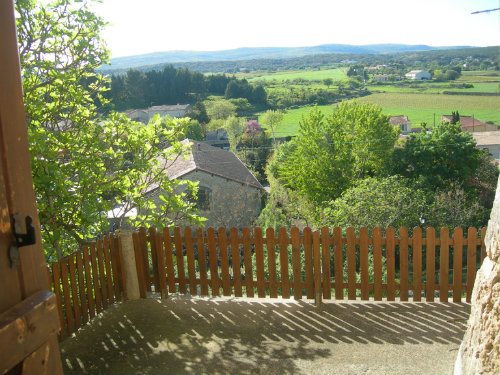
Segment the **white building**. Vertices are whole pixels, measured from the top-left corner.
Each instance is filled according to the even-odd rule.
[[[427,80],[431,79],[431,75],[429,72],[422,70],[413,70],[405,74],[405,77],[411,80]]]

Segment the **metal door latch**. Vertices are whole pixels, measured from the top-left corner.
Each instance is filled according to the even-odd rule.
[[[25,216],[25,220],[26,234],[19,233],[22,229],[20,225],[18,215],[14,215],[13,220],[13,233],[16,241],[12,243],[9,248],[9,257],[11,265],[11,268],[16,268],[19,264],[19,248],[25,246],[32,245],[36,243],[35,233],[35,229],[32,224],[32,216]]]

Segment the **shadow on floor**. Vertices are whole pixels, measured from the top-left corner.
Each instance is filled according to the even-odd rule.
[[[463,337],[470,308],[467,304],[375,302],[327,303],[318,308],[306,302],[235,299],[214,299],[179,296],[171,296],[165,301],[151,299],[125,302],[112,307],[89,325],[85,326],[74,336],[61,343],[65,374],[146,374],[150,373],[175,374],[293,374],[310,371],[314,373],[329,373],[316,363],[330,360],[334,354],[348,362],[357,358],[362,362],[364,357],[371,362],[375,357],[399,355],[398,346],[411,346],[409,356],[416,355],[420,349],[429,351],[434,347],[448,351],[457,349]],[[367,353],[349,352],[360,347]],[[452,359],[457,353],[446,354]]]

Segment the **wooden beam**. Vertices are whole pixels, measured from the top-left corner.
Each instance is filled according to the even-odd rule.
[[[49,336],[57,334],[59,330],[59,323],[56,298],[53,293],[44,290],[34,294],[0,315],[0,374],[4,374],[46,343]],[[59,347],[51,345],[52,350],[58,350]],[[52,353],[50,357],[55,354],[59,355],[58,351],[57,353]]]

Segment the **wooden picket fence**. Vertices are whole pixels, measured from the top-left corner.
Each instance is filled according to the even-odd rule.
[[[158,292],[164,299],[170,293],[200,295],[272,298],[317,299],[348,299],[400,301],[434,301],[436,293],[440,302],[447,302],[451,293],[453,302],[470,301],[475,275],[485,254],[484,239],[486,229],[469,228],[465,237],[461,228],[456,228],[451,237],[448,228],[442,228],[437,236],[434,228],[426,228],[425,233],[419,228],[414,228],[411,238],[406,228],[401,228],[397,237],[393,228],[382,230],[376,227],[369,236],[367,228],[361,228],[357,234],[353,228],[347,228],[344,234],[341,228],[314,230],[306,228],[301,232],[295,227],[288,232],[283,228],[277,231],[257,228],[239,230],[232,228],[206,229],[176,228],[172,231],[167,228],[161,230],[141,228],[133,234],[137,273],[141,298],[147,298],[150,292]],[[101,312],[122,299],[125,281],[123,277],[123,259],[120,239],[112,233],[102,239],[52,264],[48,270],[48,276],[57,299],[61,326],[61,340],[70,335]]]
[[[123,267],[120,241],[112,233],[102,239],[52,264],[48,270],[49,281],[56,296],[61,328],[60,337],[63,339],[91,320],[98,314],[122,298],[123,290],[122,271]]]
[[[485,255],[484,238],[486,227],[479,231],[470,227],[465,238],[462,228],[456,228],[450,238],[449,228],[442,228],[437,236],[434,228],[426,228],[424,237],[421,228],[415,228],[410,238],[406,228],[401,228],[397,238],[393,228],[386,229],[384,236],[380,228],[375,228],[370,237],[367,228],[360,228],[358,236],[353,228],[347,228],[344,236],[341,228],[323,228],[317,232],[306,227],[301,234],[297,228],[291,228],[290,236],[283,227],[277,233],[272,229],[267,229],[264,238],[263,230],[257,227],[252,230],[245,228],[240,232],[232,227],[228,233],[225,228],[208,228],[205,234],[202,229],[176,228],[171,232],[167,227],[160,232],[151,227],[148,231],[142,227],[134,236],[139,283],[142,297],[146,297],[148,291],[157,291],[164,297],[171,293],[198,295],[226,296],[269,297],[331,299],[333,291],[335,299],[367,299],[394,301],[398,296],[400,301],[408,301],[411,295],[413,301],[421,301],[424,295],[426,301],[432,302],[438,293],[440,302],[447,302],[451,293],[453,302],[470,301],[476,271]]]

